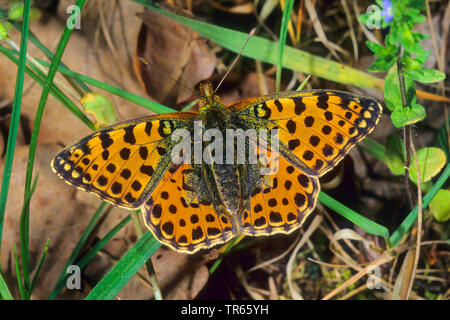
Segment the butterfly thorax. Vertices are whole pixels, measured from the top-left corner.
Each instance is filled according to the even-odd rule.
[[[199,117],[202,122],[204,130],[211,129],[217,129],[224,132],[227,126],[229,115],[225,107],[218,96],[214,94],[214,91],[210,82],[207,81],[200,84],[200,91],[202,98],[199,102]]]
[[[215,95],[214,92],[212,85],[209,81],[205,81],[200,84],[200,93],[202,97],[202,98],[199,103],[199,109],[200,113],[201,113],[212,107],[216,106],[214,105],[219,105],[223,107],[223,105],[219,97],[220,96]]]

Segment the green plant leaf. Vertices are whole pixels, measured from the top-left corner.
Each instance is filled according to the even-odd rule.
[[[10,29],[7,22],[0,21],[0,40],[5,40],[9,38],[9,29]]]
[[[411,70],[420,68],[423,63],[421,60],[421,59],[414,58],[414,59],[409,56],[410,55],[404,54],[402,61],[404,69],[404,71],[409,71]],[[423,55],[420,57],[424,57],[426,55]]]
[[[403,109],[399,80],[398,76],[397,65],[394,65],[389,71],[385,79],[384,89],[384,93],[385,103],[387,108],[392,111]],[[406,98],[406,105],[409,106],[414,103],[415,103],[416,99],[415,85],[413,80],[405,74],[404,78],[405,82]]]
[[[442,189],[441,188],[436,195],[430,203],[430,209],[435,219],[439,222],[444,222],[450,219],[450,190]]]
[[[372,41],[366,41],[365,43],[368,48],[376,55],[380,52],[382,52],[385,48],[385,47],[376,42]]]
[[[414,32],[412,33],[414,38],[416,42],[430,38],[428,34],[425,34],[417,32]]]
[[[425,16],[419,13],[420,11],[418,10],[423,10],[423,7],[422,9],[416,10],[410,10],[414,12],[414,14],[410,15],[410,21],[409,21],[411,25],[413,25],[419,23],[425,22],[426,20]]]
[[[396,134],[391,134],[387,139],[386,145],[385,156],[387,161],[386,163],[393,174],[400,175],[404,174],[405,170],[405,148],[404,143],[400,136]]]
[[[419,164],[420,174],[420,179],[421,183],[423,183],[431,180],[435,175],[439,173],[444,166],[446,162],[446,157],[444,151],[438,148],[432,147],[430,148],[424,148],[417,151],[417,156]],[[417,185],[417,165],[415,159],[413,158],[410,166],[409,175],[410,179]]]
[[[419,66],[422,66],[426,61],[431,53],[431,50],[427,50],[421,55],[417,55],[413,60],[417,61],[419,64]]]
[[[372,155],[379,160],[385,163],[387,163],[386,154],[386,150],[385,146],[368,137],[367,137],[361,141],[358,145],[359,148]]]
[[[375,61],[369,66],[368,71],[371,72],[385,72],[389,70],[394,64],[396,59],[396,55],[392,54],[393,55],[387,55],[379,57],[377,57]]]
[[[426,117],[425,109],[421,105],[417,104],[413,104],[411,108],[405,108],[398,110],[394,111],[391,115],[391,119],[395,127],[400,128],[420,121]]]
[[[415,49],[414,48],[416,43],[413,35],[410,29],[407,24],[403,23],[402,23],[400,29],[401,27],[401,42],[403,45],[406,51],[412,52],[410,51]]]
[[[390,39],[386,38],[386,43],[395,44],[399,44],[401,41],[401,30],[399,27],[398,23],[392,23],[389,33],[389,38]]]
[[[367,23],[372,14],[372,13],[367,12],[362,14],[358,17],[358,18],[361,23],[367,26]]]
[[[420,67],[419,68],[410,70],[406,70],[406,74],[413,79],[419,82],[424,83],[432,83],[441,81],[445,79],[446,78],[445,74],[441,72],[438,70]]]
[[[88,92],[80,100],[82,105],[85,112],[90,115],[94,118],[94,122],[97,129],[105,127],[113,124],[117,122],[117,116],[114,107],[108,98],[101,94],[100,93]]]
[[[8,19],[10,20],[17,21],[22,20],[22,18],[24,10],[24,5],[22,1],[14,1],[10,3],[10,7],[8,13]]]

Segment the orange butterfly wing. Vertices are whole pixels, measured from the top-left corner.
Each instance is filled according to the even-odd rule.
[[[354,145],[369,134],[377,124],[382,114],[382,106],[374,100],[339,91],[323,90],[312,90],[314,91],[290,92],[284,92],[279,94],[239,101],[228,106],[232,110],[238,113],[240,117],[249,123],[259,124],[262,119],[269,129],[279,128],[280,151],[282,155],[288,158],[296,164],[303,167],[309,174],[321,176],[335,166],[348,152]]]
[[[62,150],[53,160],[51,165],[54,171],[67,182],[76,187],[95,194],[104,200],[125,208],[139,208],[162,177],[171,163],[170,150],[173,143],[170,138],[171,134],[176,128],[185,128],[198,113],[192,112],[184,112],[165,115],[157,115],[123,122],[97,131],[81,140],[77,143]]]
[[[303,170],[294,166],[278,153],[271,151],[269,146],[258,146],[256,150],[260,157],[260,167],[268,170],[261,174],[255,185],[251,185],[247,199],[245,199],[246,207],[239,215],[239,221],[244,234],[253,236],[268,235],[279,233],[290,233],[302,225],[307,217],[315,207],[320,188],[318,177],[309,175]]]
[[[208,248],[218,244],[227,242],[234,237],[237,231],[233,221],[226,212],[213,205],[213,196],[206,190],[205,179],[200,170],[195,170],[191,164],[172,165],[143,206],[144,220],[146,225],[159,241],[180,252],[193,253],[201,249]]]

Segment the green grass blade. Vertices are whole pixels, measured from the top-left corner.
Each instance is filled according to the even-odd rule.
[[[146,261],[147,274],[148,273],[150,279],[150,283],[152,287],[154,295],[154,299],[157,300],[163,300],[163,296],[160,287],[153,264],[151,258]],[[130,215],[132,219],[134,228],[137,236],[140,238],[144,233],[144,229],[141,224],[139,214],[140,214],[140,210],[134,210]]]
[[[140,269],[151,256],[160,246],[159,242],[154,238],[150,232],[146,232],[135,244],[107,274],[93,289],[86,298],[88,300],[100,300],[113,299],[138,270]]]
[[[238,237],[235,237],[228,245],[226,249],[214,263],[209,270],[209,274],[212,275],[217,269],[226,257],[234,247],[235,244],[238,239]]]
[[[58,71],[65,75],[66,75],[84,82],[115,95],[116,95],[156,113],[166,113],[177,112],[177,110],[173,109],[127,91],[81,74],[62,66],[58,66]],[[69,106],[65,103],[63,103],[70,111],[74,113],[86,124],[85,117],[89,123],[89,128],[92,122],[76,107]],[[15,62],[16,60],[13,55],[15,52],[0,45],[0,52],[4,53],[10,59]],[[50,62],[35,58],[39,63],[46,67],[50,66]],[[83,118],[79,117],[81,113]],[[42,79],[39,83],[43,83]],[[52,88],[56,88],[53,84]],[[38,81],[40,80],[36,79],[34,80]]]
[[[312,75],[308,75],[302,82],[296,90],[297,91],[301,91],[307,83],[309,80],[311,76]]]
[[[286,46],[283,59],[283,67],[295,71],[300,71],[304,73],[313,75],[339,83],[351,85],[358,87],[371,88],[381,91],[384,87],[384,81],[369,74],[336,62],[320,57],[316,56],[290,46]],[[152,3],[150,3],[146,0],[132,0],[152,10],[163,14],[189,27],[201,35],[234,52],[238,52],[247,38],[247,34],[195,20],[164,10]],[[258,36],[253,36],[244,49],[242,54],[253,59],[276,65],[278,61],[278,43]]]
[[[418,206],[416,206],[403,221],[399,227],[394,231],[389,239],[392,246],[395,247],[399,244],[404,236],[410,229],[413,225],[417,218],[418,214]],[[430,190],[423,198],[423,209],[427,209],[426,208],[430,202],[448,179],[450,175],[450,163],[448,163],[444,171]]]
[[[73,71],[67,68],[61,66],[58,67],[58,71],[65,75],[78,79],[84,82],[108,92],[128,100],[152,111],[158,113],[166,113],[177,112],[177,110],[173,109],[132,93],[98,80],[89,77]],[[49,63],[39,59],[35,59],[40,63],[45,66],[49,66]]]
[[[24,283],[23,284],[23,291],[25,299],[29,299],[31,295],[31,286],[29,282],[29,255],[28,222],[29,224],[27,213],[26,215],[27,206],[28,208],[32,196],[36,188],[38,179],[38,174],[36,177],[32,185],[30,193],[27,196],[23,204],[19,222],[19,232],[20,246],[22,265],[22,271]]]
[[[3,173],[0,197],[0,253],[1,251],[1,247],[3,230],[3,226],[7,200],[9,189],[11,173],[19,123],[21,107],[21,102],[23,91],[23,87],[27,49],[29,26],[30,0],[26,0],[24,3],[24,7],[22,28],[21,41],[20,45],[21,51],[19,57],[18,66],[12,112],[10,128],[7,144]]]
[[[106,244],[108,242],[127,224],[131,221],[131,216],[129,215],[123,219],[112,229],[99,241],[78,261],[78,265],[81,269],[85,267],[87,264]]]
[[[387,228],[368,219],[342,204],[326,194],[320,191],[319,197],[319,201],[326,206],[333,210],[371,234],[383,237],[383,238],[388,239],[389,235],[389,232]]]
[[[67,276],[66,270],[70,265],[74,264],[76,258],[77,258],[97,223],[103,214],[105,208],[107,204],[106,202],[102,202],[101,204],[94,214],[90,221],[88,225],[84,230],[81,236],[66,263],[63,268],[55,286],[47,299],[52,300],[59,294],[61,285],[60,284],[64,281]]]
[[[57,69],[71,34],[73,30],[66,25],[53,59],[49,68],[41,96],[36,114],[31,136],[28,156],[26,176],[25,179],[25,186],[24,199],[30,198],[32,176],[37,145],[37,140],[43,115],[45,107]],[[24,225],[21,229],[24,233],[23,238],[25,242],[21,243],[21,247],[28,251],[29,234],[29,217],[30,211],[29,204],[25,203],[25,207],[23,219]],[[27,291],[30,287],[29,272],[28,266],[29,262],[29,257],[28,252],[26,254],[22,254],[22,266],[24,282],[24,286]],[[79,15],[86,0],[78,0],[75,5],[80,8]]]
[[[278,59],[276,75],[276,92],[280,91],[281,78],[283,65],[284,49],[286,44],[286,40],[290,18],[291,13],[293,8],[294,1],[292,0],[285,1],[285,6],[283,12],[280,30],[280,33],[278,45]]]
[[[30,296],[33,291],[36,281],[37,280],[41,269],[47,253],[50,241],[50,239],[47,239],[45,246],[37,267],[31,283],[30,292]]]
[[[1,273],[0,274],[0,295],[3,301],[4,300],[13,300],[13,298],[10,292],[6,282]]]
[[[152,111],[158,113],[166,113],[177,112],[173,109],[132,93],[127,91],[100,81],[91,78],[81,74],[72,71],[66,68],[60,67],[59,70],[61,73],[69,75],[101,89],[111,93],[128,100]]]
[[[372,155],[382,162],[387,163],[387,161],[385,153],[385,148],[383,145],[368,137],[367,137],[359,143],[358,146],[360,148],[366,152]]]
[[[19,290],[22,300],[25,300],[25,294],[23,289],[22,280],[20,269],[19,265],[17,251],[17,247],[15,243],[13,251],[14,255],[14,260],[18,285]]]

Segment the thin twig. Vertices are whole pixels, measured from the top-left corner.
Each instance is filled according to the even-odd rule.
[[[347,300],[353,296],[367,289],[368,289],[368,283],[365,283],[365,284],[351,291],[343,296],[337,299],[340,300]]]
[[[387,295],[387,300],[391,300],[392,298],[392,292],[393,290],[389,289],[392,287],[393,289],[392,281],[393,283],[393,278],[396,266],[397,266],[398,259],[398,255],[396,255],[391,267],[388,280],[388,285],[389,291]]]
[[[354,61],[357,61],[359,56],[357,40],[352,22],[352,19],[347,1],[348,0],[341,0],[341,1],[346,17],[350,32],[350,35],[352,42],[354,54]]]
[[[421,185],[420,172],[420,168],[416,152],[413,141],[411,139],[411,145],[410,145],[412,153],[416,163],[417,177],[417,186],[418,208],[417,233],[416,242],[416,247],[414,260],[414,264],[410,279],[409,287],[406,296],[406,300],[408,300],[410,294],[412,289],[413,283],[419,260],[420,252],[421,237],[422,229],[423,211],[422,206]]]
[[[408,124],[404,128],[404,132],[405,154],[406,154],[405,161],[405,181],[408,198],[410,202],[411,208],[414,208],[416,204],[415,203],[413,194],[412,187],[409,180],[409,167],[411,163],[411,152],[410,148],[411,144],[411,128]],[[407,108],[406,93],[405,83],[402,64],[403,47],[401,47],[398,54],[397,63],[397,70],[399,82],[402,104],[403,108],[405,109]]]

